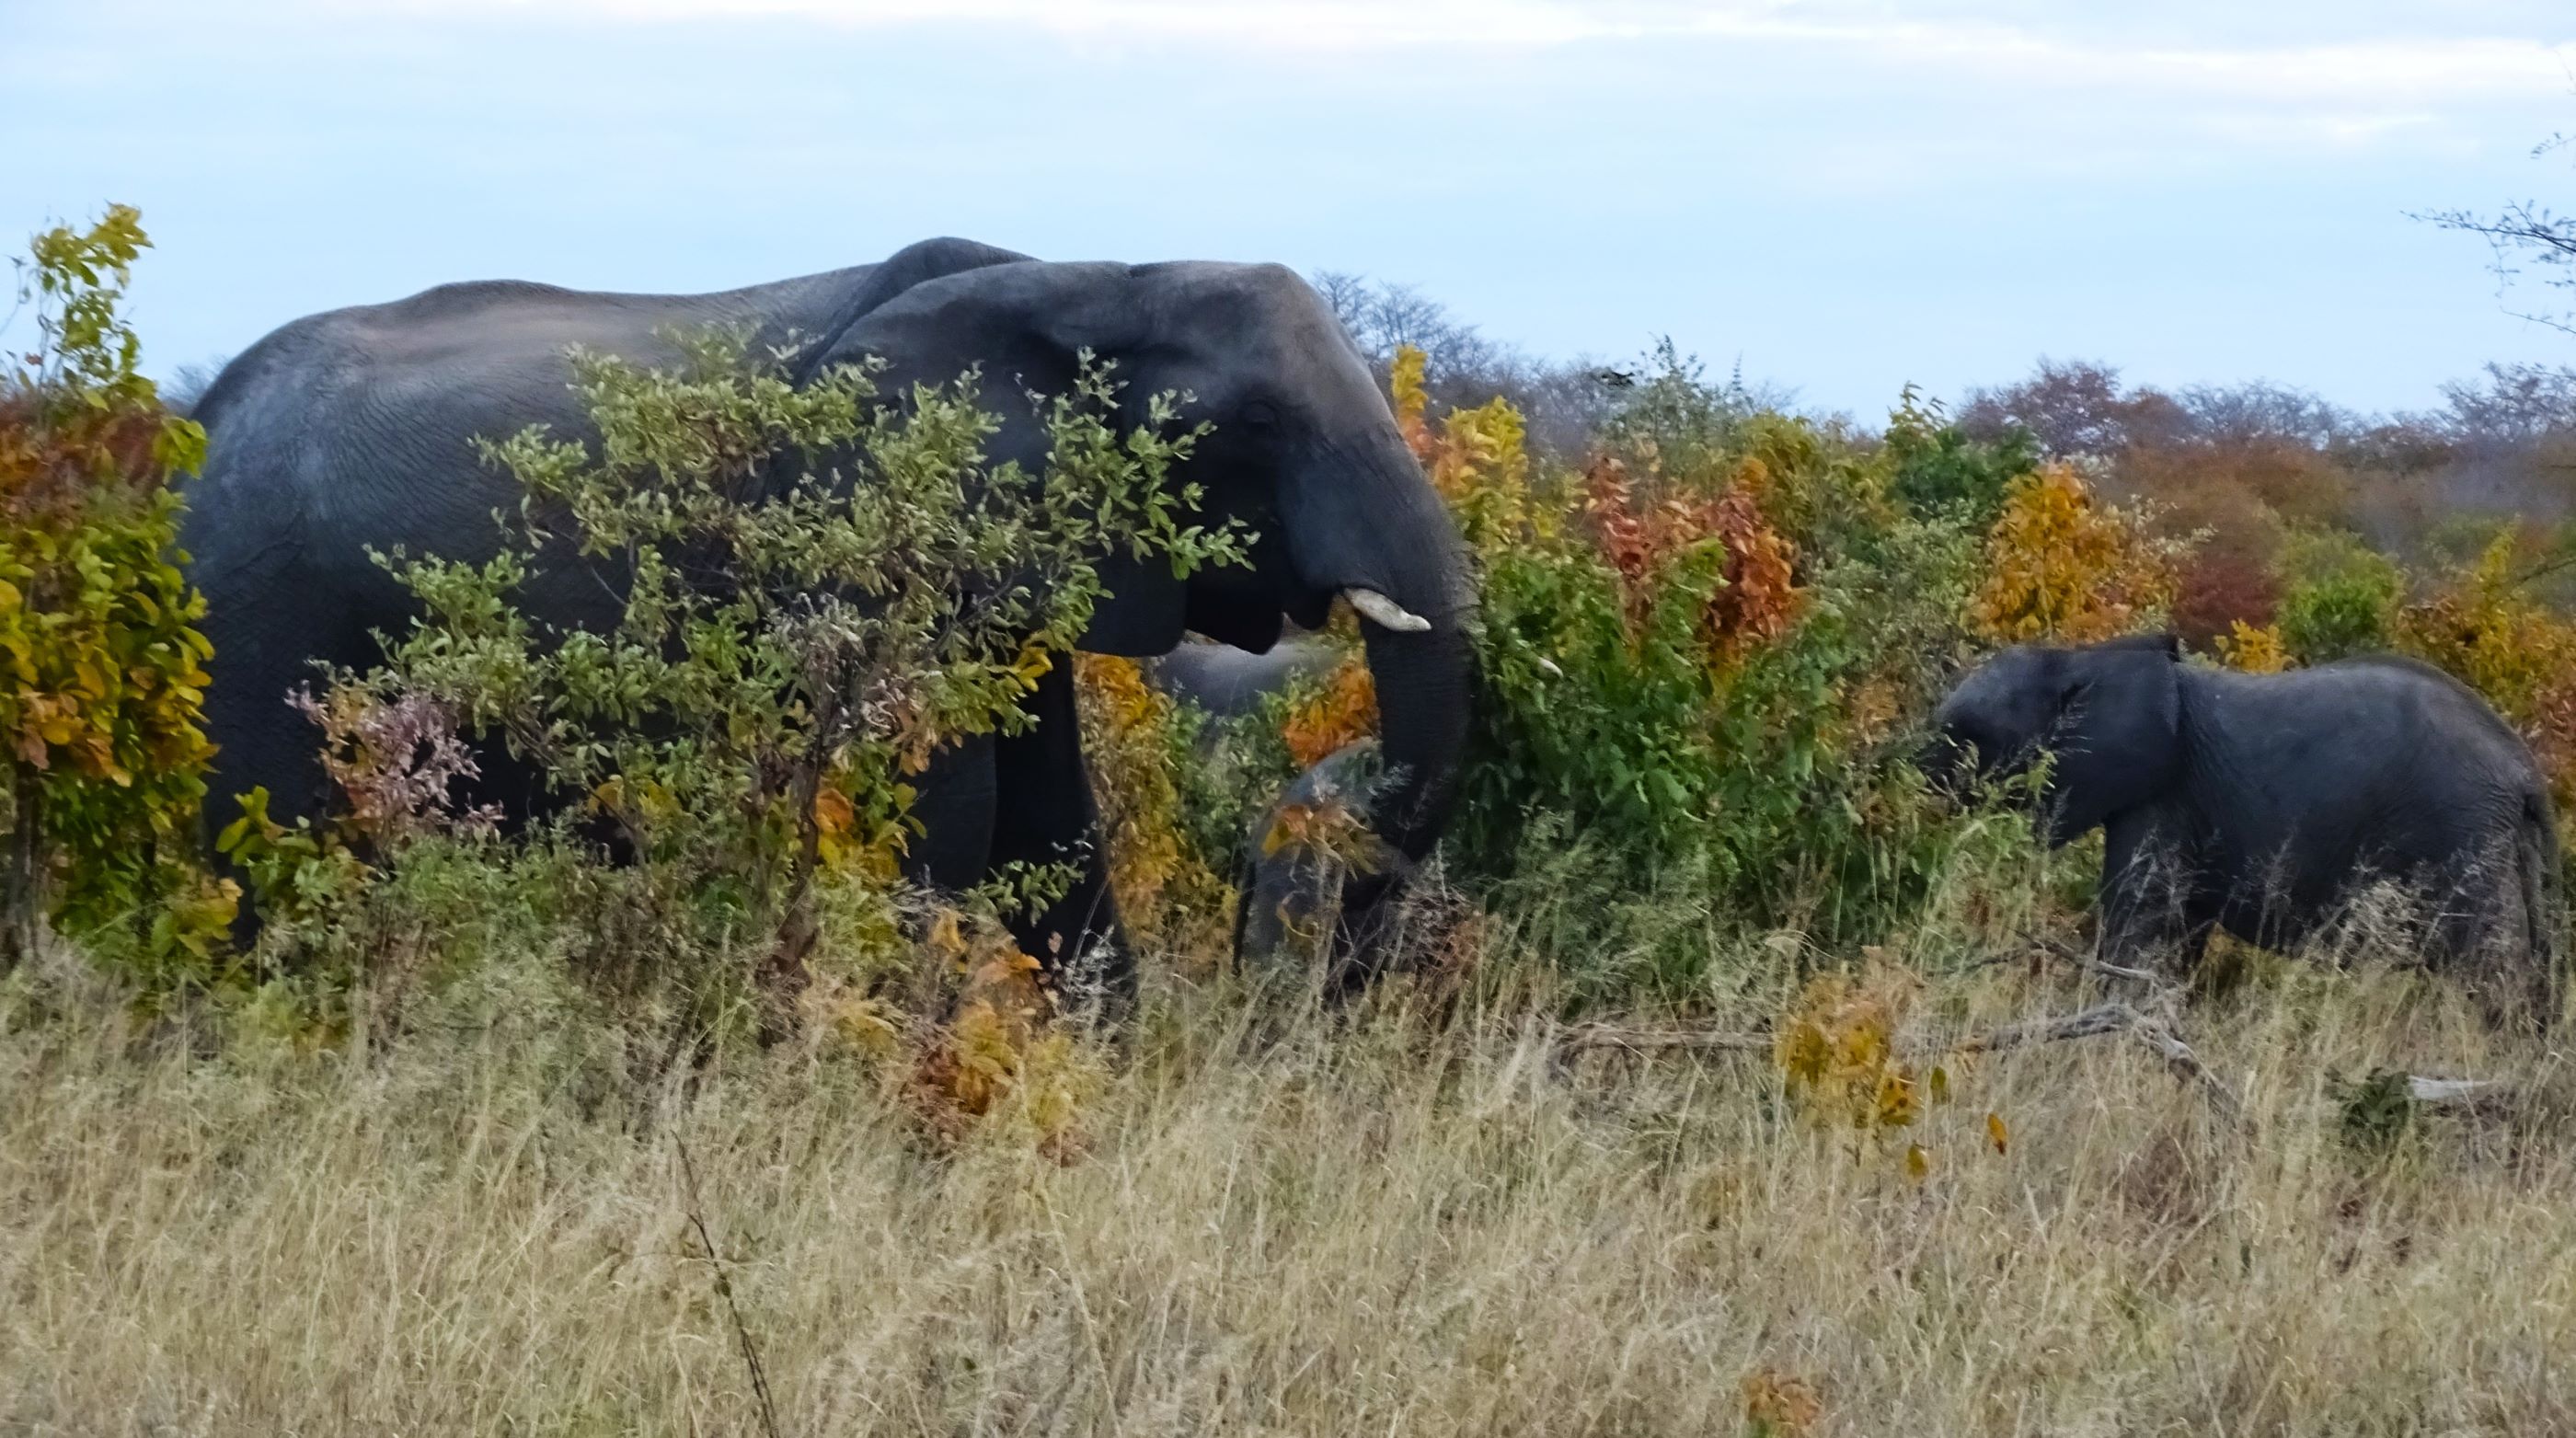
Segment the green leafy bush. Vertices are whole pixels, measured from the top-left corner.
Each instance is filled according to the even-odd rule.
[[[2292,657],[2310,666],[2391,647],[2394,623],[2404,591],[2404,577],[2394,562],[2347,534],[2333,531],[2314,531],[2295,535],[2285,544],[2282,565],[2288,583],[2276,613],[2276,624]]]
[[[1530,486],[1537,511],[1520,533],[1482,548],[1486,699],[1450,848],[1468,871],[1507,889],[1526,872],[1553,873],[1553,911],[1601,918],[1641,891],[1657,892],[1665,916],[1684,903],[1740,928],[1787,925],[1839,939],[1880,935],[1922,897],[1955,821],[1927,802],[1904,760],[1911,718],[1927,710],[1948,661],[1961,654],[1981,535],[1959,508],[1912,519],[1887,501],[1890,457],[1805,420],[1761,411],[1739,413],[1726,391],[1692,394],[1679,366],[1646,389],[1646,411],[1612,427],[1625,453],[1597,461],[1581,482],[1555,475]],[[1667,981],[1692,981],[1710,947],[1671,926],[1649,967]],[[1561,906],[1565,865],[1529,848],[1535,833],[1543,850],[1579,845],[1593,902]],[[1666,467],[1667,454],[1690,455],[1689,470]]]
[[[1922,397],[1915,386],[1907,385],[1888,424],[1885,441],[1894,462],[1893,494],[1918,516],[1951,511],[1973,525],[1992,523],[2013,480],[2038,468],[2041,458],[2039,442],[2030,430],[2018,424],[2002,425],[2000,437],[1990,441],[1973,438],[1949,419],[1939,402]]]
[[[1113,545],[1188,570],[1241,556],[1241,539],[1185,523],[1198,493],[1168,480],[1199,434],[1173,431],[1173,396],[1149,397],[1146,425],[1120,432],[1114,379],[1088,361],[1072,393],[1030,400],[1049,439],[1045,473],[986,462],[984,443],[998,428],[970,376],[881,405],[871,367],[839,366],[801,386],[727,334],[686,338],[687,364],[669,372],[576,352],[575,382],[602,435],[597,448],[531,430],[483,446],[529,495],[496,556],[480,565],[397,553],[378,557],[415,595],[424,614],[373,672],[344,675],[314,708],[349,807],[331,833],[306,838],[246,816],[233,841],[261,853],[301,844],[323,855],[362,842],[397,869],[411,845],[473,843],[482,817],[447,809],[448,782],[473,763],[445,735],[495,734],[542,775],[565,809],[539,824],[528,848],[582,851],[603,824],[633,862],[585,878],[603,902],[591,970],[631,979],[677,978],[699,1012],[754,1012],[773,1027],[808,983],[819,942],[844,966],[893,946],[897,859],[915,832],[913,781],[944,742],[1030,723],[1018,702],[1072,647],[1104,593],[1096,563]],[[590,566],[620,599],[613,626],[563,628],[520,607],[540,548]],[[1063,876],[1015,873],[981,895],[988,907],[1031,901]],[[785,456],[833,456],[826,476]]]

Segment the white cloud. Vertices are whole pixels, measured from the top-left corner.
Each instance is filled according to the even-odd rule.
[[[800,19],[844,29],[988,29],[1041,32],[1093,42],[1203,45],[1293,55],[1430,47],[1528,50],[1599,41],[1725,39],[1836,51],[1892,67],[1963,72],[2035,85],[2118,87],[2288,102],[2330,100],[2372,104],[2565,89],[2576,71],[2576,50],[2534,38],[2398,35],[2269,46],[2147,45],[2086,35],[2073,25],[2044,28],[1961,15],[1936,20],[1904,19],[1862,0],[1398,0],[406,0],[420,11],[580,14],[643,23],[734,18]],[[2320,10],[2320,29],[2332,24],[2331,7]]]
[[[647,22],[704,19],[799,18],[846,28],[986,27],[1088,38],[1219,43],[1230,46],[1344,51],[1442,44],[1542,47],[1635,30],[1631,25],[1607,23],[1599,7],[1544,0],[1408,0],[1404,3],[1367,3],[1363,0],[961,0],[470,0],[466,7],[495,11],[587,12],[613,18]],[[453,14],[460,7],[442,0],[418,0],[417,8]]]

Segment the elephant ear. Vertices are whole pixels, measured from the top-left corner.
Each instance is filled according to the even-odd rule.
[[[2067,843],[2113,816],[2156,797],[2177,781],[2181,763],[2180,643],[2170,635],[2118,640],[2057,654],[2054,670],[2057,719],[2049,745],[2054,757],[2050,784],[2051,838]]]
[[[805,337],[811,344],[800,356],[795,378],[799,384],[811,378],[854,324],[916,286],[949,276],[995,265],[1032,261],[1032,256],[962,238],[942,237],[908,244],[869,269],[819,335]]]
[[[1125,264],[1021,261],[984,265],[916,283],[851,322],[819,363],[854,363],[872,355],[887,362],[880,393],[901,403],[917,384],[948,385],[971,370],[979,374],[980,403],[1003,422],[987,446],[992,464],[1016,461],[1032,474],[1043,471],[1047,439],[1028,394],[1062,394],[1075,383],[1085,351],[1133,373],[1133,357],[1149,339],[1144,312],[1133,300],[1134,274]],[[1180,642],[1185,626],[1186,586],[1160,557],[1139,560],[1121,550],[1099,558],[1099,572],[1107,590],[1080,645],[1095,652],[1138,656],[1164,654]],[[1142,401],[1132,389],[1122,399]]]

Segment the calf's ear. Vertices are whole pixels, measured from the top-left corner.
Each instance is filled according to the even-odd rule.
[[[2068,650],[2055,656],[2056,697],[2061,711],[2079,702],[2107,679],[2133,685],[2144,683],[2150,690],[2160,690],[2165,678],[2159,669],[2140,670],[2140,661],[2180,664],[2186,655],[2180,636],[2171,632],[2119,638],[2084,648]]]

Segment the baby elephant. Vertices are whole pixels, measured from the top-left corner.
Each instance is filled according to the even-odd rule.
[[[2078,647],[2024,646],[2003,651],[1972,673],[1940,704],[1928,770],[1940,781],[1969,766],[1988,779],[2026,771],[2043,752],[2053,756],[2039,800],[2053,846],[2105,828],[2099,948],[2113,962],[2172,947],[2195,963],[2213,926],[2265,947],[2286,947],[2317,931],[2363,883],[2393,878],[2424,897],[2431,920],[2426,959],[2439,966],[2474,962],[2491,996],[2535,1004],[2545,1022],[2553,1004],[2552,930],[2560,855],[2545,781],[2529,748],[2473,691],[2433,667],[2394,657],[2362,658],[2284,674],[2254,675],[2183,663],[2178,641],[2161,635]]]
[[[1370,830],[1370,799],[1380,777],[1378,744],[1364,739],[1333,752],[1298,776],[1246,835],[1239,876],[1236,948],[1239,961],[1254,971],[1278,970],[1319,960],[1350,883],[1388,872],[1396,859]]]

